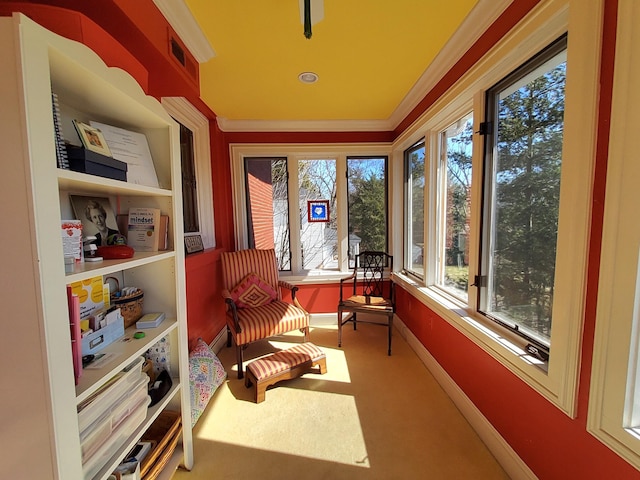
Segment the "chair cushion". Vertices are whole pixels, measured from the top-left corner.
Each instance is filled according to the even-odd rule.
[[[275,300],[267,304],[257,307],[246,309],[238,309],[237,313],[240,327],[242,331],[238,334],[235,330],[230,312],[228,312],[229,317],[229,325],[237,345],[243,345],[261,339],[299,329],[305,328],[309,325],[307,313],[302,309],[296,306],[280,300]]]
[[[237,307],[242,308],[253,308],[262,306],[271,302],[277,298],[277,292],[268,284],[255,273],[250,273],[241,280],[230,292],[232,298]]]
[[[366,296],[360,295],[356,295],[350,297],[342,303],[345,306],[363,307],[375,309],[377,308],[384,309],[391,306],[391,302],[388,300],[381,297]]]

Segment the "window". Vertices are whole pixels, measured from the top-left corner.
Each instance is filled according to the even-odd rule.
[[[491,131],[486,140],[482,259],[481,276],[476,282],[480,289],[480,312],[547,347],[550,345],[551,323],[554,295],[554,286],[561,176],[566,68],[566,35],[487,92],[487,128]]]
[[[425,243],[424,239],[425,221],[424,199],[425,195],[425,142],[423,140],[408,149],[405,153],[405,200],[407,221],[405,225],[405,269],[420,279],[424,279],[424,255]]]
[[[300,237],[302,266],[303,270],[332,270],[338,269],[337,206],[336,163],[335,159],[304,159],[297,162],[300,221]],[[311,215],[314,201],[323,201],[328,202],[328,214],[326,220],[314,221]]]
[[[640,5],[634,0],[620,0],[618,8],[618,32],[616,40],[615,71],[611,117],[603,232],[595,330],[592,374],[587,425],[590,432],[637,468],[640,468],[640,228],[637,219],[637,194],[640,165],[637,159],[637,133],[640,126],[640,120],[637,114],[640,102],[636,87],[640,79],[640,53],[637,47],[640,37],[637,25],[640,20]]]
[[[183,212],[184,233],[195,233],[199,232],[199,219],[197,201],[197,180],[195,166],[193,136],[193,132],[183,125],[179,123],[180,131],[180,146],[181,158],[182,180]]]
[[[183,208],[185,233],[200,234],[205,248],[215,248],[213,197],[211,170],[211,146],[209,132],[209,120],[199,111],[185,99],[181,97],[163,97],[162,104],[167,111],[180,124],[180,139],[181,155],[183,163]]]
[[[291,257],[289,231],[289,209],[287,180],[288,176],[286,158],[245,158],[246,184],[246,194],[248,238],[249,247],[261,249],[275,248],[279,271],[287,271],[291,269]]]
[[[354,254],[363,249],[388,250],[387,175],[389,147],[382,145],[364,148],[357,145],[324,145],[321,153],[311,146],[243,145],[231,145],[235,186],[238,192],[234,194],[239,243],[238,248],[275,248],[281,272],[290,276],[295,281],[321,277],[331,280],[342,277],[352,266],[350,262]]]
[[[356,255],[363,251],[388,251],[387,236],[388,225],[387,218],[387,157],[347,157],[348,219],[348,247],[349,267],[353,269]]]
[[[438,172],[440,179],[439,217],[438,230],[441,234],[438,239],[438,250],[436,270],[436,284],[451,294],[465,301],[468,299],[469,247],[471,196],[473,115],[468,113],[440,133],[440,161]]]

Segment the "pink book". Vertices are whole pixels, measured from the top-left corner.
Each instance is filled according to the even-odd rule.
[[[71,331],[71,342],[73,361],[75,384],[77,385],[82,374],[82,358],[81,339],[80,316],[80,311],[79,298],[77,294],[73,294],[70,286],[67,286],[68,305]]]

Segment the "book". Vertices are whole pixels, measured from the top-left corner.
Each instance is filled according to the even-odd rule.
[[[71,342],[74,373],[75,383],[77,386],[83,370],[82,363],[81,337],[80,322],[80,304],[78,295],[73,293],[72,288],[69,284],[67,290],[68,303],[71,338]]]
[[[96,312],[104,308],[103,291],[104,287],[102,275],[71,283],[70,285],[72,292],[78,296],[80,303],[80,320],[88,319]]]
[[[161,216],[160,209],[144,207],[135,207],[129,209],[127,231],[127,244],[137,251],[155,252],[159,250],[160,240],[160,218]]]
[[[161,312],[156,313],[148,313],[142,316],[136,323],[136,328],[138,329],[153,328],[159,326],[165,318],[165,313]]]
[[[82,239],[83,227],[81,220],[62,220],[61,225],[61,232],[63,248],[63,257],[73,257],[76,262],[81,262],[83,259],[83,243]]]
[[[164,251],[169,249],[169,239],[168,235],[169,217],[168,215],[161,215],[160,218],[159,243],[158,248],[159,251]],[[128,236],[128,214],[117,214],[117,221],[118,229],[123,236]]]

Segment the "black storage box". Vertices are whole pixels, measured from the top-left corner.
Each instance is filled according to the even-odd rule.
[[[86,149],[82,147],[67,145],[67,150],[69,159],[70,169],[74,171],[85,173],[122,181],[127,181],[127,165],[126,163]]]

